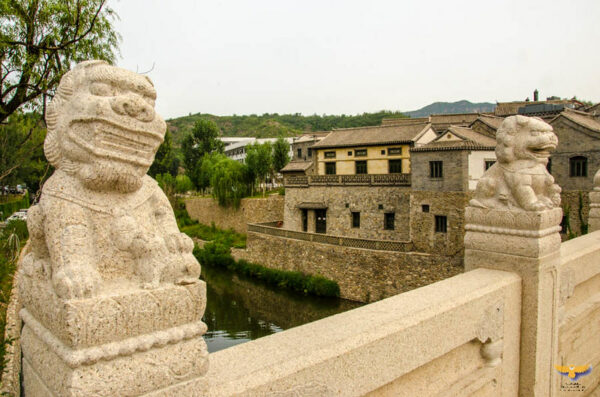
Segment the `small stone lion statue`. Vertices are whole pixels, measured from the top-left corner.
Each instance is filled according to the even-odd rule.
[[[150,78],[98,61],[87,61],[79,64],[62,78],[55,96],[46,111],[47,135],[44,145],[46,157],[56,170],[44,185],[39,203],[29,210],[27,222],[31,237],[29,253],[23,258],[22,271],[25,276],[48,280],[59,298],[76,299],[92,297],[123,284],[155,289],[162,283],[186,284],[198,281],[200,266],[192,254],[193,244],[190,238],[179,232],[170,203],[155,181],[146,174],[163,139],[166,128],[165,122],[154,110],[156,93]]]
[[[541,211],[560,206],[560,196],[561,188],[556,184],[546,168],[550,154],[557,146],[558,140],[551,126],[539,118],[535,117],[527,117],[518,115],[506,118],[497,131],[496,163],[488,169],[477,185],[473,198],[470,202],[470,206],[485,208],[496,208],[521,209],[527,211]]]

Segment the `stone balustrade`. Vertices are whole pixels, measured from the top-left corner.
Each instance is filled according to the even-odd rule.
[[[320,175],[298,176],[292,176],[285,178],[284,183],[285,187],[330,186],[337,186],[341,185],[350,186],[411,186],[411,174],[359,174],[357,175]]]
[[[308,241],[332,245],[373,250],[406,252],[410,252],[414,247],[410,241],[394,241],[356,238],[330,235],[326,234],[295,231],[276,227],[277,222],[269,222],[261,224],[248,224],[248,232],[258,233],[298,240]]]

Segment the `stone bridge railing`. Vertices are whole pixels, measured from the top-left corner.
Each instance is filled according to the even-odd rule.
[[[358,175],[320,175],[298,176],[293,176],[285,178],[284,183],[286,187],[330,186],[411,186],[411,174],[360,174]]]
[[[276,227],[277,222],[271,222],[262,224],[248,224],[248,232],[252,232],[293,239],[353,248],[360,248],[364,249],[388,251],[409,252],[414,248],[412,242],[408,241],[395,241],[368,239],[347,237],[316,233],[293,231]]]

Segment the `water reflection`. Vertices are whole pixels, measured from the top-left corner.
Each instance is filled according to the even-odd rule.
[[[204,317],[208,330],[204,337],[210,353],[238,344],[278,332],[360,306],[360,303],[339,299],[306,296],[270,287],[262,283],[235,274],[229,271],[203,265],[201,278],[207,282],[207,305]]]

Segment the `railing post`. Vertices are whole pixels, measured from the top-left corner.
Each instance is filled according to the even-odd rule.
[[[590,192],[590,201],[589,224],[589,232],[600,230],[600,170],[598,170],[595,175],[594,180],[594,187],[592,192]]]
[[[557,140],[550,125],[538,119],[516,116],[506,118],[498,130],[496,153],[499,161],[489,169],[480,180],[470,204],[466,209],[465,266],[466,271],[481,267],[514,272],[522,277],[522,294],[519,395],[523,397],[544,397],[553,395],[554,372],[557,356],[557,302],[558,292],[557,269],[560,259],[560,225],[563,211],[560,207],[560,188],[554,184],[545,167],[546,163],[540,160],[515,159],[506,153],[518,153],[517,149],[526,150],[520,147],[512,148],[513,142],[520,142],[515,136],[529,137],[533,131],[545,149],[556,146]]]

